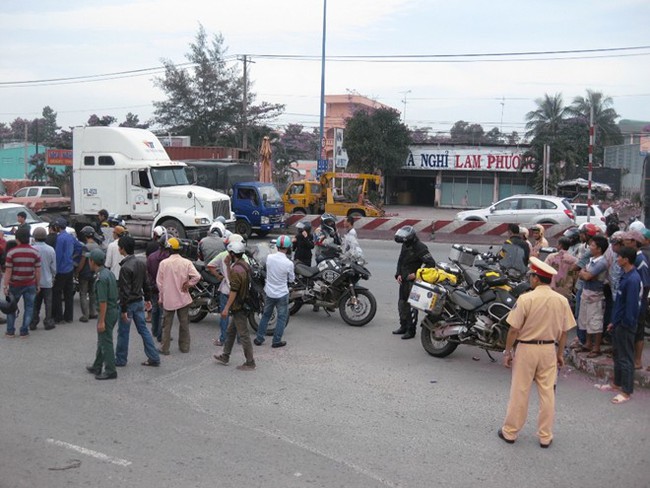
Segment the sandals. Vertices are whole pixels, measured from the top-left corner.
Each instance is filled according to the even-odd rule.
[[[604,384],[595,384],[594,387],[599,390],[608,392],[611,391],[620,391],[620,388],[614,386],[608,383]]]
[[[602,352],[600,351],[591,351],[585,356],[588,358],[594,358],[598,357],[602,355]]]
[[[621,404],[626,402],[630,400],[632,396],[626,396],[622,393],[617,395],[610,401],[614,404]]]
[[[148,359],[140,364],[143,366],[157,367],[161,366],[159,362],[155,362],[149,359]]]

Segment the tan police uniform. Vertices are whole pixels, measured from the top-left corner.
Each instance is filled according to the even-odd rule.
[[[557,374],[557,355],[555,343],[559,340],[563,332],[575,327],[576,323],[567,299],[551,289],[549,285],[539,284],[535,289],[519,297],[507,320],[510,327],[518,330],[516,350],[512,364],[512,374],[510,398],[502,431],[506,440],[515,440],[527,417],[530,389],[534,381],[537,385],[539,399],[538,436],[541,444],[549,445],[553,437],[552,430],[554,420],[555,400],[554,386]],[[552,267],[533,257],[530,262],[531,272],[543,276],[550,277],[556,273]]]

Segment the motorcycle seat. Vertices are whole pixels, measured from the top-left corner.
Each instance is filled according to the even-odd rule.
[[[311,278],[315,276],[319,273],[319,269],[317,266],[313,267],[310,267],[299,263],[295,265],[295,272],[300,275],[309,278]]]
[[[482,297],[471,295],[459,289],[455,289],[450,296],[452,301],[465,310],[474,310],[478,308],[484,304]]]
[[[203,268],[200,272],[201,278],[205,281],[214,285],[219,285],[220,281],[213,275],[209,272],[204,269]]]

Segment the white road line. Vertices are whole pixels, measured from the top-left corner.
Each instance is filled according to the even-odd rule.
[[[47,439],[47,442],[55,445],[79,452],[79,453],[93,457],[102,461],[110,462],[110,463],[125,467],[132,464],[130,461],[123,459],[112,457],[107,455],[103,453],[65,442],[53,439]]]

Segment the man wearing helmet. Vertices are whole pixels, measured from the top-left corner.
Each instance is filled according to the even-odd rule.
[[[247,322],[247,313],[243,307],[247,296],[250,284],[250,268],[243,258],[245,251],[245,243],[240,240],[234,240],[227,245],[227,249],[231,263],[229,270],[230,290],[227,303],[221,312],[222,319],[227,319],[232,311],[232,319],[228,326],[226,340],[221,354],[213,356],[215,360],[224,365],[228,364],[236,336],[239,335],[246,360],[242,365],[236,367],[240,370],[250,371],[256,368]]]
[[[294,256],[294,260],[307,266],[311,266],[312,258],[312,250],[314,247],[314,240],[311,231],[311,224],[301,221],[296,224],[296,235],[293,239]]]
[[[342,241],[336,229],[336,217],[330,213],[326,213],[321,216],[321,224],[316,231],[315,247],[316,251],[316,262],[318,263],[326,259],[337,257]]]
[[[395,334],[403,334],[401,339],[410,339],[415,337],[417,322],[417,311],[411,308],[408,301],[413,282],[408,279],[411,274],[416,272],[421,266],[431,267],[435,267],[436,263],[425,244],[418,239],[415,229],[411,226],[404,226],[397,231],[394,237],[395,242],[402,244],[401,251],[398,259],[395,277],[399,285],[398,308],[400,327],[392,332]]]
[[[145,256],[148,258],[152,254],[160,249],[160,240],[164,237],[166,240],[167,231],[164,227],[159,225],[153,228],[152,238],[147,244],[145,250]]]
[[[281,339],[288,319],[288,304],[289,292],[288,283],[295,279],[294,264],[287,256],[292,246],[291,237],[282,234],[276,241],[277,253],[271,254],[267,257],[266,266],[266,280],[264,290],[265,294],[264,309],[254,343],[259,346],[263,344],[268,322],[275,308],[277,312],[277,320],[272,342],[272,348],[284,347],[287,343]]]
[[[77,274],[79,282],[79,298],[82,315],[79,320],[87,323],[89,319],[97,318],[96,311],[95,277],[95,273],[90,267],[90,263],[84,258],[83,265]],[[80,232],[80,239],[83,245],[83,250],[84,256],[96,249],[102,249],[98,241],[102,238],[96,233],[94,228],[90,226],[84,226]]]
[[[179,334],[178,343],[181,353],[189,353],[190,345],[189,316],[189,307],[193,300],[188,290],[198,283],[201,277],[191,261],[180,255],[181,247],[180,241],[173,237],[165,241],[171,255],[160,262],[156,279],[159,296],[158,300],[164,310],[163,319],[162,345],[159,353],[169,355],[171,331],[174,315],[178,314],[179,326]]]
[[[214,221],[210,227],[207,236],[202,239],[199,243],[199,259],[208,264],[215,257],[222,252],[226,250],[224,243],[224,239],[226,231],[224,224],[219,221]]]
[[[229,272],[229,268],[231,261],[228,250],[224,250],[206,264],[207,270],[211,273],[220,281],[219,288],[219,307],[221,311],[225,308],[230,293]],[[220,318],[220,335],[213,340],[213,344],[219,347],[224,345],[226,337],[228,324],[228,317],[224,318]],[[238,234],[229,234],[224,240],[224,245],[228,245],[232,242],[243,242],[244,238]],[[247,262],[247,257],[244,253],[243,258]]]

